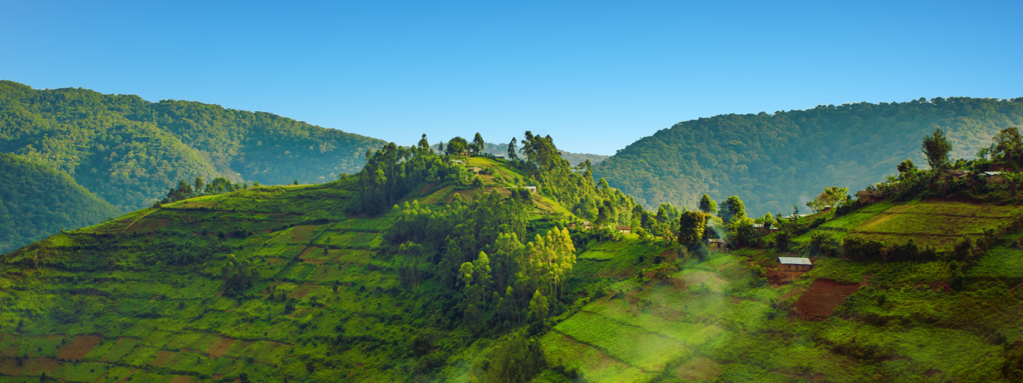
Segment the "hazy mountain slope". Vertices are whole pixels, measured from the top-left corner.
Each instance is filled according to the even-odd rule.
[[[330,181],[342,173],[355,173],[364,163],[364,151],[381,147],[384,141],[315,126],[267,113],[240,111],[197,102],[167,101],[152,103],[131,95],[107,95],[83,89],[34,90],[28,86],[8,81],[0,81],[0,152],[15,153],[68,173],[79,183],[113,204],[127,210],[140,208],[165,195],[168,189],[182,179],[225,177],[233,181],[256,181],[266,184],[290,183],[296,179],[305,183]]]
[[[605,177],[610,185],[632,195],[649,208],[663,202],[695,207],[703,192],[720,201],[732,195],[740,195],[749,211],[756,214],[790,212],[793,203],[802,204],[829,186],[847,186],[853,191],[882,180],[900,162],[908,158],[919,164],[926,164],[920,151],[920,138],[939,127],[945,131],[954,144],[953,158],[971,158],[979,147],[989,145],[991,137],[1000,129],[1023,124],[1023,98],[1008,100],[965,98],[938,99],[899,103],[828,105],[808,110],[740,115],[724,115],[682,122],[633,143],[594,168],[594,177]]]
[[[0,153],[0,253],[5,253],[64,229],[75,229],[102,221],[104,219],[119,216],[121,212],[76,183],[71,177],[43,165],[31,162],[19,156]]]

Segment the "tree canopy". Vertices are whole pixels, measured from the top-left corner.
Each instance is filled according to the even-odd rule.
[[[650,208],[666,201],[678,206],[696,206],[704,193],[717,200],[732,195],[741,195],[748,210],[756,215],[784,210],[793,203],[801,204],[827,186],[844,185],[857,189],[883,180],[895,165],[908,158],[921,164],[925,159],[920,150],[920,138],[940,126],[953,146],[951,158],[972,158],[978,148],[989,146],[991,137],[1003,129],[1023,125],[1023,98],[1007,100],[956,97],[895,103],[861,103],[819,106],[812,109],[770,113],[721,115],[682,122],[632,143],[612,157],[594,166],[594,178],[606,178],[609,184],[635,197],[636,201]]]

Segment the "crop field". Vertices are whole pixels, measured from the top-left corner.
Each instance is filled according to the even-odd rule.
[[[47,288],[0,291],[0,300],[19,302],[0,311],[0,381],[39,381],[41,375],[70,382],[191,382],[236,381],[244,372],[252,381],[279,382],[287,377],[317,381],[345,379],[388,381],[401,380],[405,373],[391,367],[403,357],[409,336],[414,336],[406,307],[413,302],[397,299],[400,286],[390,263],[376,260],[381,232],[389,223],[390,217],[346,218],[337,206],[347,192],[324,186],[257,189],[165,205],[158,209],[146,209],[99,225],[58,235],[44,241],[49,257],[60,257],[73,273],[49,269],[30,278],[47,281]],[[225,252],[250,262],[259,277],[254,296],[222,297],[221,266],[226,263]],[[331,365],[296,361],[328,353],[335,355]],[[366,346],[353,347],[338,343],[338,331]],[[98,234],[113,239],[101,248],[89,247]],[[0,288],[14,282],[0,274]],[[326,207],[309,215],[302,209]],[[130,263],[146,265],[142,268],[117,266]],[[194,257],[208,257],[205,267]],[[168,267],[170,262],[182,262],[185,266]],[[87,263],[92,259],[106,259],[101,263]],[[139,251],[143,246],[154,251]]]
[[[867,206],[848,215],[827,222],[819,227],[836,238],[852,237],[861,239],[883,241],[890,245],[907,243],[911,239],[920,247],[932,247],[939,251],[946,251],[963,240],[964,236],[975,240],[983,236],[986,230],[1002,230],[1023,218],[1023,206],[1006,206],[984,205],[956,202],[922,202],[900,205],[894,205],[888,201]],[[810,237],[809,233],[796,238],[797,242],[808,243]]]

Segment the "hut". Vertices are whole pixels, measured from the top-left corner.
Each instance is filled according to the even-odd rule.
[[[808,258],[790,257],[778,257],[778,270],[780,271],[803,272],[808,271],[813,268],[812,264]]]
[[[881,201],[883,197],[883,193],[880,191],[859,191],[855,194],[857,199],[857,200],[866,203],[872,203],[876,202]]]
[[[705,240],[706,246],[711,249],[720,250],[727,250],[727,243],[722,239],[711,239],[709,238]]]
[[[615,226],[616,230],[617,230],[623,234],[630,234],[631,232],[631,227],[629,226]]]
[[[983,173],[984,178],[986,179],[988,183],[997,184],[1001,184],[1005,183],[1005,174],[1000,171],[988,171]]]
[[[524,186],[524,188],[528,191],[533,194],[536,194],[538,191],[536,186]]]

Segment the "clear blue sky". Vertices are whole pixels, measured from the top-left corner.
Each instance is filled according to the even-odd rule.
[[[776,4],[772,2],[512,2],[343,2],[290,4],[246,2],[58,2],[0,0],[0,77],[38,88],[84,87],[106,93],[136,94],[150,101],[165,99],[195,100],[237,109],[270,112],[315,124],[410,145],[426,132],[432,141],[480,132],[488,142],[505,142],[527,130],[553,136],[560,149],[609,155],[635,140],[685,120],[721,114],[800,109],[828,103],[902,101],[920,98],[959,96],[1006,98],[1023,96],[1023,1],[981,2],[815,2]]]

